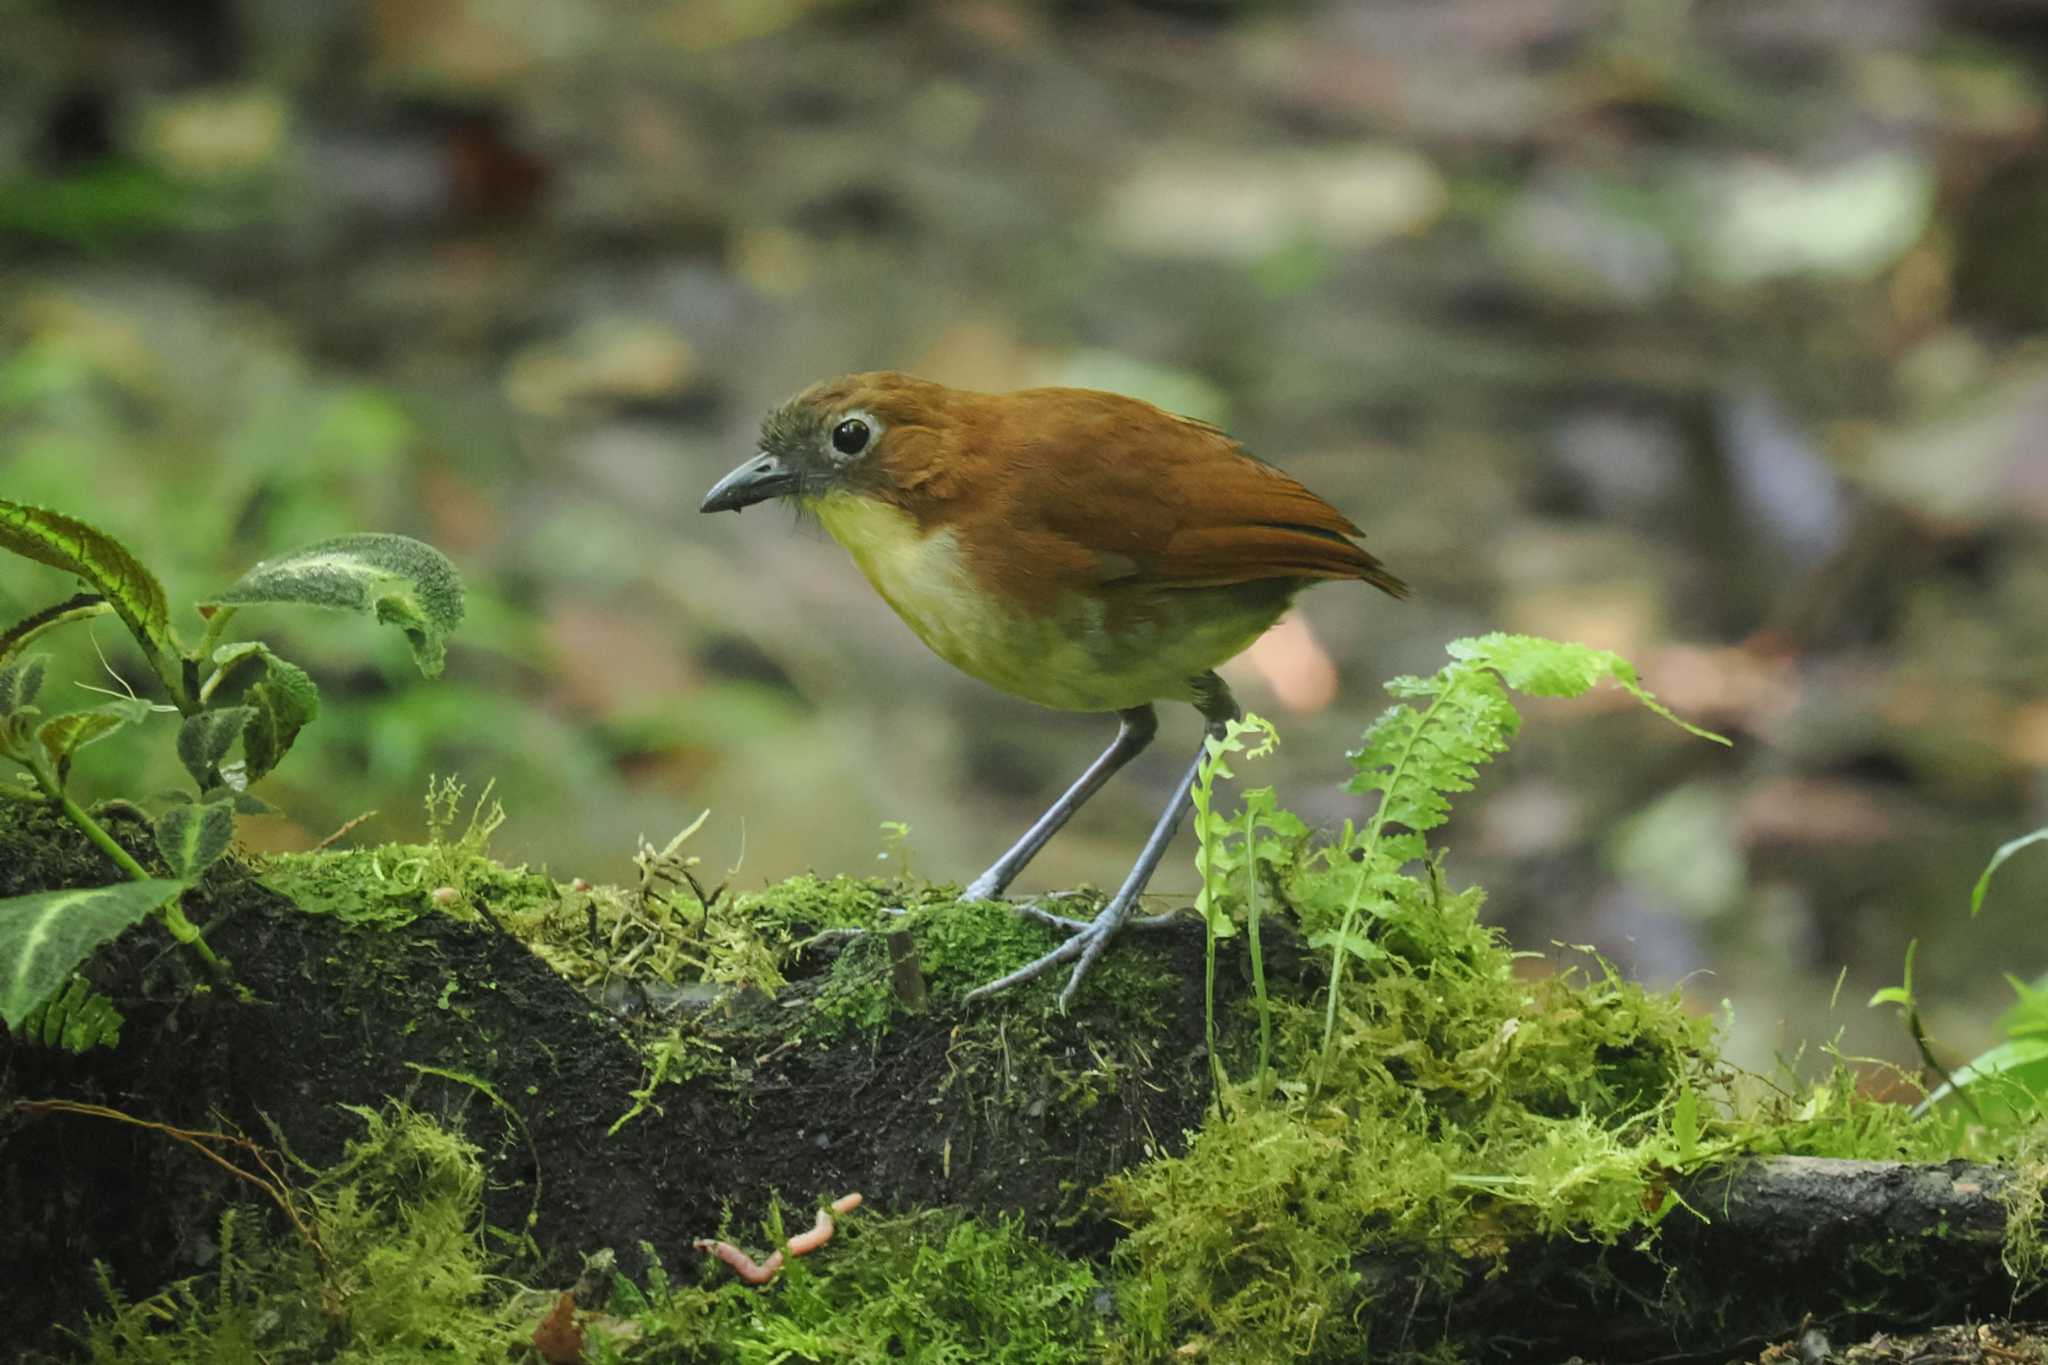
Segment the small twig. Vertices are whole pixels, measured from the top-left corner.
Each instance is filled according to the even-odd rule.
[[[308,852],[318,852],[323,851],[343,838],[359,826],[379,813],[373,809],[364,812],[347,821],[333,832],[314,845]]]

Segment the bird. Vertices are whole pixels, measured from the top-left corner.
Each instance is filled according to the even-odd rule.
[[[908,628],[945,662],[1003,691],[1051,709],[1115,715],[1119,727],[1107,748],[1004,854],[963,889],[962,901],[997,900],[1049,839],[1115,774],[1155,739],[1159,701],[1190,702],[1205,720],[1205,740],[1117,892],[1088,921],[1018,905],[1067,935],[1053,950],[968,994],[975,1001],[1073,962],[1059,1005],[1064,1010],[1102,951],[1126,924],[1159,925],[1173,916],[1132,914],[1184,815],[1210,736],[1220,738],[1243,713],[1216,669],[1272,627],[1303,589],[1322,580],[1357,580],[1400,598],[1407,586],[1357,542],[1364,532],[1339,510],[1211,424],[1109,391],[1046,386],[1003,393],[970,392],[889,370],[820,380],[766,414],[756,451],[706,491],[700,512],[736,511],[774,499],[791,500],[820,523]]]

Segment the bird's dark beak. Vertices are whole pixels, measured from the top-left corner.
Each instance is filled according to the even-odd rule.
[[[763,451],[717,481],[700,502],[700,512],[738,511],[747,506],[796,491],[800,482],[799,474],[785,465],[779,456]]]

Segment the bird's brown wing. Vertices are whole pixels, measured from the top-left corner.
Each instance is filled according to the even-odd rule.
[[[1352,539],[1362,531],[1339,511],[1284,473],[1245,454],[1235,442],[1214,427],[1178,418],[1124,399],[1130,410],[1082,411],[1071,427],[1033,450],[1033,476],[1019,484],[1018,520],[1093,556],[1092,575],[1098,582],[1127,581],[1188,590],[1277,578],[1358,579],[1400,596],[1406,586]]]

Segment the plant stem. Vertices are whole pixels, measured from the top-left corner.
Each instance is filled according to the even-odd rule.
[[[1349,941],[1355,930],[1368,871],[1372,866],[1392,798],[1406,771],[1420,740],[1446,696],[1456,688],[1461,679],[1453,678],[1435,696],[1419,718],[1381,790],[1381,801],[1356,848],[1363,854],[1358,859],[1359,875],[1339,929],[1338,938],[1332,949],[1332,962],[1326,1007],[1325,1030],[1318,1058],[1318,1088],[1327,1062],[1333,1038],[1339,988]]]
[[[1220,1114],[1228,1110],[1227,1077],[1216,1048],[1215,1011],[1215,981],[1217,936],[1212,923],[1205,920],[1205,1025],[1207,1051]]]
[[[193,656],[202,662],[210,658],[236,609],[232,607],[218,606],[206,619],[206,625],[199,644]]]
[[[110,858],[131,880],[150,881],[149,872],[57,784],[54,776],[43,763],[33,762],[28,765],[39,786],[64,815]],[[158,912],[168,930],[181,942],[188,944],[211,966],[219,970],[223,964],[197,929],[183,913],[179,896],[174,896],[159,907]]]
[[[1257,1093],[1263,1098],[1269,1095],[1267,1077],[1270,1054],[1270,1008],[1263,971],[1258,890],[1258,863],[1254,812],[1248,802],[1245,809],[1245,837],[1247,890],[1247,931],[1253,985],[1259,1020],[1259,1048],[1256,1074]]]

